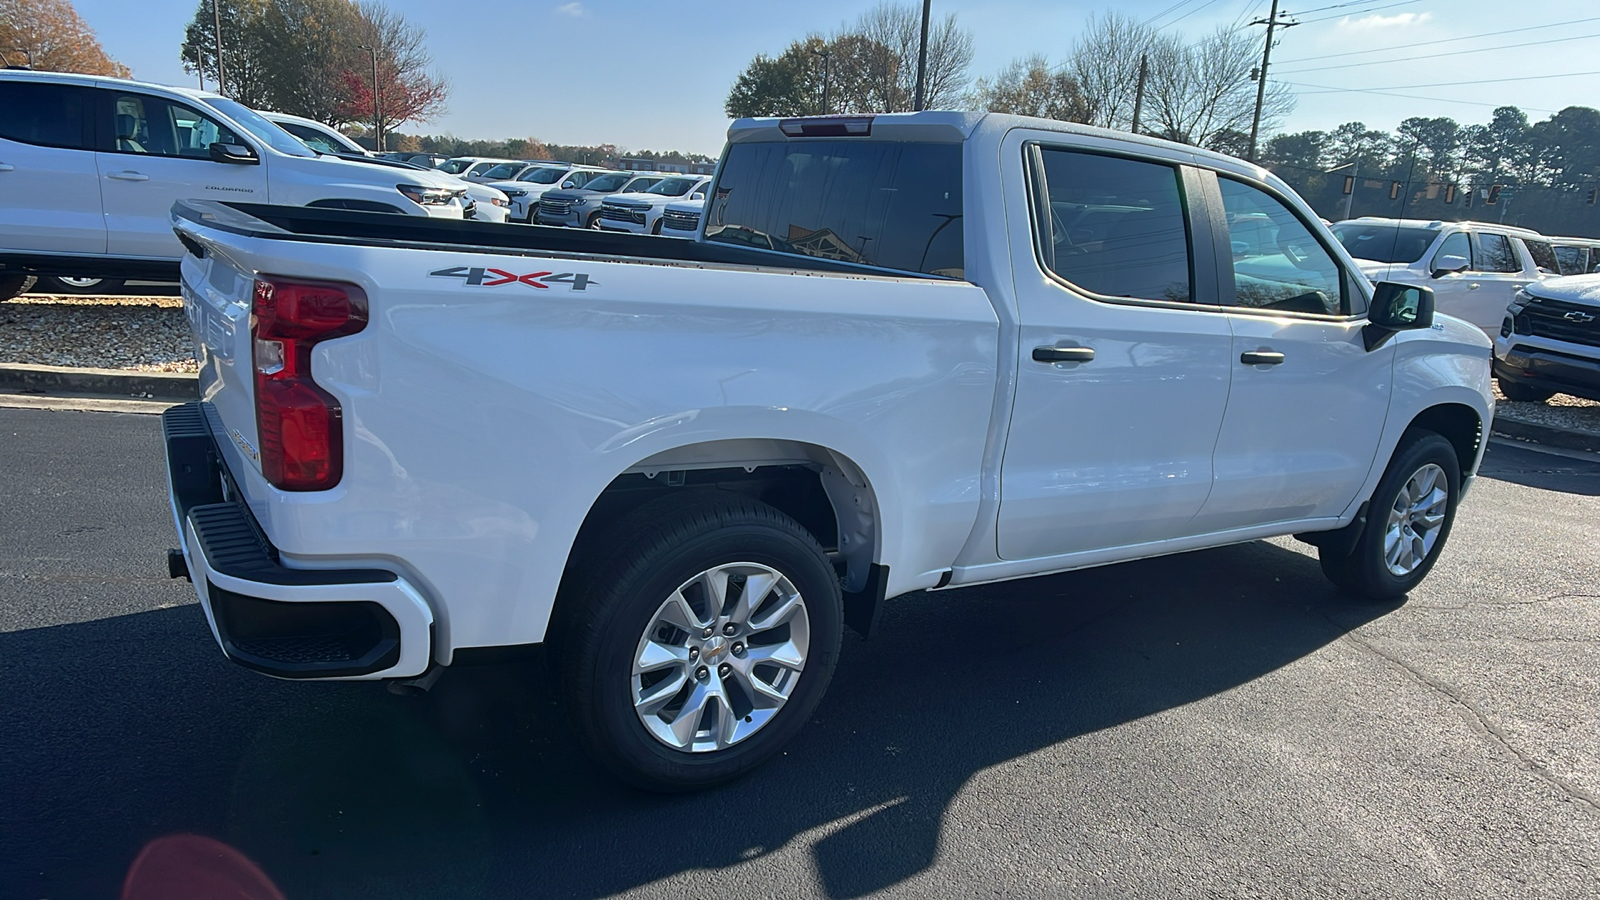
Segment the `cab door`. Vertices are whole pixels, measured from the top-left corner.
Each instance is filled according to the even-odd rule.
[[[1232,334],[1218,304],[1214,255],[1196,253],[1190,218],[1194,172],[1174,163],[1040,143],[1026,148],[1032,174],[1030,233],[1019,233],[1015,216],[1010,244],[1021,341],[1013,412],[1001,469],[996,551],[1002,559],[1029,559],[1153,542],[1193,534],[1193,520],[1212,488],[1212,453],[1227,402]]]
[[[1215,485],[1196,522],[1206,533],[1305,519],[1340,516],[1356,498],[1372,467],[1387,415],[1392,387],[1394,341],[1368,351],[1363,338],[1365,300],[1353,278],[1292,203],[1254,184],[1207,174],[1230,235],[1230,247],[1218,246],[1224,275],[1223,294],[1232,335],[1230,395],[1214,455]]]
[[[107,237],[94,150],[94,93],[89,87],[9,78],[0,82],[0,197],[0,250],[71,254],[104,254]]]
[[[253,145],[192,105],[140,92],[101,88],[99,112],[101,128],[110,129],[105,151],[96,154],[108,236],[106,251],[111,255],[152,258],[181,258],[183,251],[168,220],[173,203],[183,199],[211,199],[268,202],[266,164],[244,165],[216,162],[210,158],[209,144],[216,142]]]
[[[1469,267],[1462,272],[1441,274],[1432,281],[1437,311],[1469,322],[1492,334],[1497,334],[1509,304],[1518,290],[1539,277],[1528,251],[1506,235],[1491,232],[1458,233],[1448,236],[1433,257],[1433,267],[1444,255],[1465,256],[1470,259]],[[1462,252],[1470,245],[1470,254]]]

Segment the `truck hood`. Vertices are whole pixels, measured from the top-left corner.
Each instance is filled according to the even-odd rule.
[[[666,209],[674,211],[695,213],[699,213],[703,211],[705,204],[705,199],[698,200],[677,200],[666,205]]]
[[[663,195],[641,192],[631,192],[614,194],[606,197],[605,203],[618,205],[638,207],[647,207],[657,205],[663,205],[674,198]]]
[[[1523,288],[1531,295],[1546,299],[1578,304],[1600,307],[1600,274],[1590,274],[1546,279],[1530,283]]]
[[[542,199],[561,201],[569,201],[599,197],[610,197],[614,195],[606,192],[594,191],[582,189],[563,189],[547,191],[542,194]]]

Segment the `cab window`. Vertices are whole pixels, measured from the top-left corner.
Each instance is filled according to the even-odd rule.
[[[1346,315],[1350,313],[1342,268],[1304,222],[1279,199],[1255,187],[1227,178],[1218,178],[1233,258],[1234,305],[1246,308],[1325,315]]]
[[[1474,256],[1473,271],[1492,273],[1512,273],[1522,271],[1522,266],[1508,238],[1499,234],[1481,232],[1476,234],[1478,252]]]
[[[92,97],[88,89],[75,86],[51,83],[7,80],[0,83],[0,138],[40,146],[80,150],[94,150],[93,129],[87,126],[91,121],[85,113],[92,105]]]
[[[1469,238],[1465,232],[1455,232],[1444,239],[1432,259],[1431,267],[1436,270],[1442,265],[1442,260],[1447,256],[1455,256],[1468,261],[1468,269],[1473,269],[1473,258]]]
[[[114,93],[111,98],[110,107],[112,115],[112,148],[118,152],[146,155],[208,159],[212,143],[242,143],[230,130],[191,108],[157,97],[127,93]]]

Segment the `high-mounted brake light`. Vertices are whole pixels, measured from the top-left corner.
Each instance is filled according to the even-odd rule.
[[[863,116],[830,116],[782,119],[779,124],[780,130],[788,137],[825,137],[870,136],[874,116],[869,115]]]
[[[275,278],[259,278],[254,285],[251,325],[260,462],[263,475],[272,485],[287,491],[315,491],[333,488],[342,476],[342,410],[337,400],[312,380],[311,351],[319,342],[360,332],[368,323],[365,293],[356,285]]]

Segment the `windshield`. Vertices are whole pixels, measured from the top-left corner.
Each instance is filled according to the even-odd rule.
[[[662,180],[660,176],[638,176],[627,182],[621,192],[627,193],[644,192]]]
[[[335,154],[346,153],[361,153],[360,148],[350,146],[339,140],[333,135],[299,123],[275,123],[305,143],[314,150],[325,153]]]
[[[1411,263],[1420,260],[1439,233],[1439,230],[1422,227],[1372,223],[1345,222],[1332,226],[1331,231],[1350,254],[1358,259],[1386,263]]]
[[[252,135],[283,154],[303,158],[314,158],[317,154],[295,137],[249,108],[231,99],[220,97],[205,97],[203,102],[232,119],[237,124]]]
[[[561,168],[543,167],[537,167],[525,172],[516,179],[517,181],[541,184],[555,184],[569,170]]]
[[[470,159],[451,159],[443,163],[438,167],[440,171],[453,175],[458,175],[465,171],[476,162]]]
[[[647,193],[676,197],[686,195],[693,186],[698,183],[698,179],[686,178],[666,178],[648,189]]]
[[[626,173],[608,173],[590,180],[585,186],[586,190],[603,193],[614,192],[627,182],[628,177]]]
[[[525,165],[520,163],[504,163],[492,167],[482,174],[485,179],[496,180],[505,180],[512,179]]]

